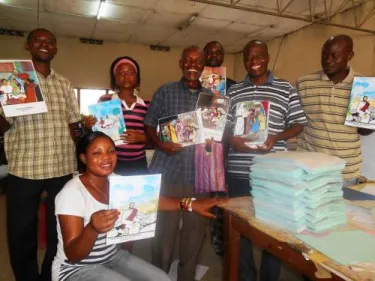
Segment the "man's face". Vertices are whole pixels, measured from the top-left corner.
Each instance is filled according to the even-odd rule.
[[[216,43],[217,44],[213,43],[206,48],[205,57],[206,61],[206,65],[210,67],[218,67],[222,65],[224,58],[224,52],[222,46]]]
[[[181,67],[183,73],[183,77],[188,81],[194,82],[198,81],[204,68],[204,53],[194,49],[192,49],[185,52],[184,52],[183,56],[180,61],[180,69]]]
[[[337,41],[333,40],[325,43],[322,50],[321,61],[321,65],[325,74],[329,75],[333,75],[347,69],[348,61],[352,58],[353,54],[351,51],[343,41]]]
[[[33,35],[29,42],[26,43],[25,47],[30,53],[33,59],[40,62],[49,62],[53,59],[57,52],[57,44],[55,36],[50,32],[42,30],[37,30]]]
[[[249,48],[248,53],[246,57],[244,57],[244,66],[247,72],[251,78],[260,78],[267,74],[268,68],[269,59],[269,55],[266,46],[263,44],[254,44],[247,47]]]

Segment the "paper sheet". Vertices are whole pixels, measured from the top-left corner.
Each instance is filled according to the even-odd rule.
[[[375,186],[374,184],[370,185],[371,184],[366,184],[361,190],[361,192],[373,195],[375,195]]]
[[[306,235],[297,235],[297,238],[303,241],[320,252],[334,260],[339,264],[346,265],[368,262],[375,262],[375,238],[367,233],[360,230],[355,230],[353,231],[341,231],[333,232],[326,236],[322,237],[314,237]]]

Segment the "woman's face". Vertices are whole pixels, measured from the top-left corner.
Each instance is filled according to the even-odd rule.
[[[86,153],[81,155],[81,160],[85,163],[87,168],[87,172],[91,173],[97,176],[107,176],[111,174],[114,170],[116,166],[117,161],[117,157],[114,145],[110,139],[106,137],[99,137],[92,141],[88,148]]]
[[[120,90],[123,89],[133,89],[136,87],[137,83],[137,74],[136,70],[133,65],[127,63],[123,63],[118,66],[116,70],[115,75],[116,82]]]

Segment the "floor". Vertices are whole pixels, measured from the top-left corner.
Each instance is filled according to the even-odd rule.
[[[5,196],[0,194],[0,281],[15,281],[9,263],[8,252],[6,240],[5,211]],[[223,281],[222,272],[222,260],[214,251],[211,245],[209,234],[207,236],[202,253],[201,264],[209,267],[208,271],[201,281]],[[138,256],[150,262],[151,250],[151,245],[152,239],[145,240],[134,243],[133,253]],[[302,279],[299,274],[284,266],[280,280],[286,281],[298,281]],[[255,254],[256,260],[259,264],[260,251],[256,249]],[[43,253],[42,250],[39,254],[40,259],[42,259]]]

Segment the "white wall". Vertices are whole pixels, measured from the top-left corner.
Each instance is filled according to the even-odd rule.
[[[95,45],[81,44],[78,39],[66,38],[58,38],[58,53],[53,62],[53,68],[58,72],[66,77],[72,82],[75,87],[84,88],[90,88],[107,89],[110,87],[109,82],[109,68],[113,60],[118,57],[126,55],[132,57],[140,64],[142,80],[141,91],[141,95],[148,98],[151,98],[156,89],[162,84],[180,79],[181,75],[181,71],[179,68],[179,61],[182,49],[172,47],[170,52],[160,52],[150,51],[149,46],[131,44],[106,42],[102,45]],[[20,59],[29,58],[28,52],[24,50],[24,46],[25,38],[2,36],[0,34],[0,58],[9,58]],[[234,54],[227,54],[225,57],[225,65],[227,69],[228,76],[234,77]]]

